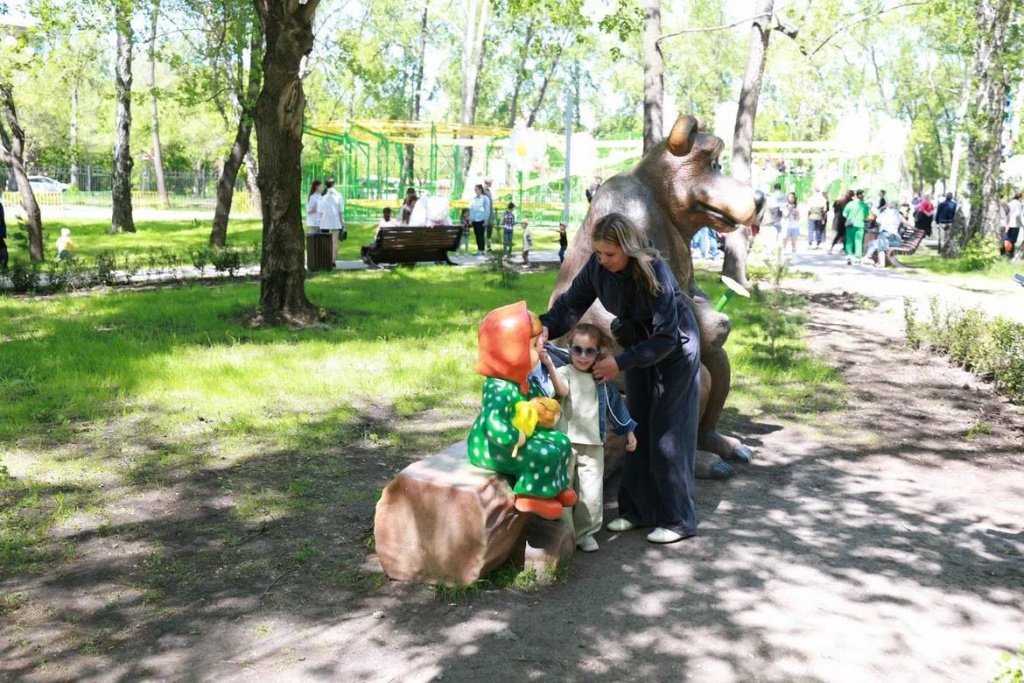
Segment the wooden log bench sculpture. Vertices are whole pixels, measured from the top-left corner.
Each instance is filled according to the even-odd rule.
[[[448,252],[457,250],[461,235],[461,226],[394,226],[381,228],[378,238],[374,243],[363,247],[361,257],[371,267],[387,264],[448,261]]]
[[[466,457],[466,442],[460,442],[442,453],[410,464],[385,488],[376,508],[374,527],[376,552],[386,574],[392,579],[467,585],[513,557],[517,565],[538,570],[555,569],[573,555],[575,545],[571,530],[565,522],[545,520],[517,511],[514,506],[515,497],[508,477],[472,466]]]
[[[469,465],[465,442],[459,442],[440,454],[410,464],[385,488],[376,508],[374,527],[376,553],[386,574],[392,579],[418,581],[426,583],[470,584],[511,559],[517,566],[542,572],[557,569],[569,561],[575,551],[575,540],[570,526],[562,521],[550,521],[515,510],[510,477]],[[615,474],[625,456],[625,438],[609,432],[605,447],[605,478]],[[707,371],[702,368],[701,413],[706,407],[709,395]],[[697,470],[711,468],[711,462],[698,458]]]

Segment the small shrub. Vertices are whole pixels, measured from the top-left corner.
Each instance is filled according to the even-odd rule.
[[[904,297],[904,310],[905,332],[908,343],[913,348],[920,348],[922,342],[921,333],[921,328],[916,319],[916,313],[914,305],[912,301],[909,297]]]
[[[199,271],[200,275],[203,275],[206,267],[211,263],[213,254],[211,249],[207,246],[203,246],[190,251],[190,257],[192,265]]]
[[[966,245],[961,255],[961,262],[965,270],[972,271],[978,271],[987,269],[999,259],[1000,253],[999,247],[995,240],[976,235]]]
[[[40,280],[40,264],[32,261],[26,262],[19,259],[10,261],[8,273],[14,291],[18,293],[24,293],[33,292],[38,289]]]
[[[107,249],[98,253],[95,257],[96,270],[95,273],[98,282],[111,286],[117,285],[117,281],[115,273],[116,267],[116,253]]]
[[[999,671],[993,679],[994,683],[1024,683],[1024,644],[1014,652],[1004,652],[999,661]]]
[[[488,268],[489,272],[497,276],[494,280],[494,284],[501,288],[513,288],[517,285],[519,278],[519,272],[510,266],[501,253],[495,253],[490,256]]]
[[[140,270],[140,262],[131,254],[127,252],[123,253],[122,268],[124,274],[126,283],[131,284],[133,280]]]
[[[231,247],[227,247],[223,249],[215,249],[211,250],[211,262],[217,272],[228,272],[229,276],[233,278],[242,265],[242,254],[238,249]]]
[[[907,322],[907,338],[910,345],[927,347],[936,352],[948,355],[950,359],[986,379],[994,382],[996,389],[1017,403],[1024,403],[1024,324],[999,317],[991,319],[978,309],[951,309],[943,313],[937,299],[932,298],[928,320],[917,320],[911,302],[905,301],[905,318]]]

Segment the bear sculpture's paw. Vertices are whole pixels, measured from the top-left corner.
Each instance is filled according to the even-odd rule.
[[[754,456],[753,451],[748,447],[741,443],[734,448],[730,454],[729,459],[744,464],[748,464],[753,460]]]

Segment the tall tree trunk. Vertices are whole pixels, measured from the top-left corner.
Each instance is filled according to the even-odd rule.
[[[467,8],[462,60],[462,75],[460,124],[471,125],[475,122],[479,78],[482,67],[483,45],[490,0],[466,0]],[[463,175],[468,175],[473,155],[473,147],[467,146],[462,149]]]
[[[565,37],[557,49],[552,59],[552,63],[546,74],[536,101],[529,115],[527,123],[527,127],[532,127],[543,105],[548,87],[553,76],[556,70],[562,53],[569,36],[568,32]]]
[[[256,212],[262,216],[261,196],[258,185],[258,166],[253,151],[252,138],[250,134],[250,144],[245,156],[244,162],[246,169],[246,180],[251,199],[251,202]]]
[[[22,206],[26,213],[30,258],[34,261],[38,262],[43,260],[41,212],[30,184],[24,166],[25,133],[19,121],[10,84],[0,84],[0,107],[2,114],[0,121],[0,162],[10,166],[22,199]]]
[[[122,2],[116,2],[115,7],[116,49],[117,58],[115,79],[116,85],[116,110],[114,155],[112,177],[112,216],[111,233],[121,232],[136,232],[133,218],[131,188],[131,176],[133,161],[130,150],[132,62],[133,36],[131,26],[131,8]]]
[[[253,109],[259,96],[261,83],[260,58],[262,47],[263,29],[254,17],[250,40],[250,61],[245,92],[241,92],[241,84],[236,82],[236,107],[238,118],[235,138],[231,149],[223,164],[217,187],[217,199],[209,243],[213,247],[225,248],[227,230],[237,176],[240,168],[250,154],[250,141],[253,124]]]
[[[754,137],[754,127],[771,29],[771,18],[774,0],[756,0],[755,14],[759,16],[753,21],[743,82],[741,89],[735,126],[731,162],[731,173],[733,178],[748,183],[752,182],[752,145]],[[749,243],[749,234],[746,225],[725,236],[724,260],[722,273],[742,284],[747,285],[745,269]]]
[[[421,93],[424,74],[425,55],[428,24],[428,9],[429,5],[425,5],[422,12],[420,37],[416,72],[413,82],[413,91],[411,120],[419,121],[421,113]],[[415,145],[407,143],[405,153],[403,175],[409,185],[413,185],[415,174]]]
[[[647,152],[663,139],[663,103],[664,75],[663,55],[658,41],[661,37],[661,0],[644,0],[644,23],[642,39],[644,66],[644,107],[643,152]]]
[[[522,44],[520,48],[520,53],[519,68],[516,70],[514,86],[510,108],[508,127],[513,129],[518,112],[518,102],[526,72],[526,64],[529,54],[529,48],[534,35],[534,20],[531,18],[527,26],[525,36]]]
[[[152,126],[152,159],[156,178],[159,206],[165,208],[169,206],[162,157],[162,150],[159,132],[159,120],[158,101],[156,87],[156,43],[160,4],[160,0],[153,0],[152,14],[150,28],[150,37],[148,49],[149,65],[149,91]]]
[[[959,197],[959,172],[962,161],[964,145],[963,127],[967,116],[971,82],[971,78],[965,78],[960,103],[957,109],[956,120],[954,132],[954,141],[951,156],[949,180],[947,186],[947,192],[952,192]]]
[[[79,103],[79,83],[76,75],[76,79],[72,87],[69,117],[70,121],[69,140],[70,172],[69,185],[78,190],[79,180],[78,125]]]
[[[300,74],[300,65],[313,46],[312,20],[320,0],[308,0],[304,5],[292,0],[255,0],[265,33],[265,53],[263,59],[263,86],[256,108],[255,121],[258,143],[259,185],[263,204],[263,238],[261,264],[260,316],[265,323],[311,324],[317,319],[317,309],[308,299],[305,292],[304,233],[301,217],[301,168],[302,134],[305,99]]]
[[[971,111],[972,124],[969,128],[967,162],[969,179],[972,189],[971,204],[972,210],[964,243],[975,235],[998,236],[1000,229],[1000,201],[998,196],[1000,173],[1005,100],[1008,90],[1008,74],[1004,60],[1006,33],[1014,0],[977,0],[977,40],[972,82]]]

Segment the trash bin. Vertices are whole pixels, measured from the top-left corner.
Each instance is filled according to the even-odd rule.
[[[313,234],[307,234],[306,248],[307,256],[307,270],[311,272],[318,271],[331,271],[335,266],[335,262],[333,256],[333,238],[331,234],[325,233],[317,233]]]

